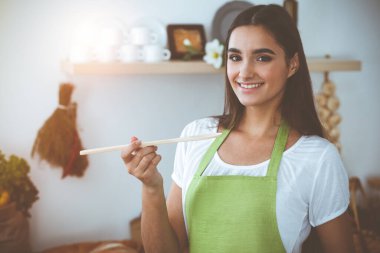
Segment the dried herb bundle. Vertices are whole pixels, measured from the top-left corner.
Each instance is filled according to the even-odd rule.
[[[81,177],[88,165],[88,161],[87,156],[80,156],[79,151],[83,148],[78,133],[76,123],[76,116],[77,104],[71,102],[71,96],[74,86],[69,83],[60,84],[59,99],[59,106],[47,120],[38,132],[32,151],[32,156],[37,152],[41,159],[45,160],[55,167],[63,167],[62,179],[69,175]]]

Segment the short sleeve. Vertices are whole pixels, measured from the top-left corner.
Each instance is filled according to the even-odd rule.
[[[186,143],[184,142],[179,142],[176,147],[176,149],[174,161],[174,168],[171,177],[174,182],[180,187],[182,188],[183,186],[183,180],[185,167],[186,147]],[[188,126],[186,126],[183,130],[180,137],[187,136]]]
[[[340,156],[336,148],[333,144],[329,144],[322,155],[316,167],[317,170],[315,176],[310,197],[309,214],[310,223],[314,227],[320,225],[337,217],[343,213],[348,208],[349,202],[349,194],[348,177]]]

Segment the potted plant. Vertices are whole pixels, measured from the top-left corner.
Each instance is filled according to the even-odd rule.
[[[33,204],[38,198],[38,191],[28,175],[30,168],[27,162],[23,159],[12,154],[7,160],[4,154],[0,151],[0,252],[7,252],[11,253],[22,252],[29,252],[30,250],[28,236],[29,238],[28,218],[30,215],[29,210]]]

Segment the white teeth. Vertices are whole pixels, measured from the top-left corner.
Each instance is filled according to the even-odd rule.
[[[262,85],[264,83],[249,84],[238,83],[240,86],[247,89],[256,88]]]

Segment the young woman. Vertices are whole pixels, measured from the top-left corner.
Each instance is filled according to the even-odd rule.
[[[310,77],[299,33],[291,18],[282,7],[274,5],[258,5],[240,13],[231,26],[226,43],[226,89],[225,108],[222,116],[197,120],[187,125],[182,132],[183,137],[214,132],[222,132],[217,139],[178,144],[172,177],[173,183],[166,204],[163,189],[163,180],[156,167],[161,158],[156,153],[157,147],[140,148],[138,139],[133,137],[131,145],[123,150],[122,157],[130,173],[143,182],[142,235],[145,252],[181,252],[202,253],[245,252],[250,253],[301,252],[303,243],[310,233],[311,227],[315,229],[325,252],[352,252],[351,230],[346,211],[349,203],[348,178],[336,148],[323,137],[323,129],[315,110]]]

